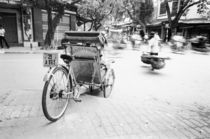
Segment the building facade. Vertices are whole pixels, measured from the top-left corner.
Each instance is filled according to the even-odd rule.
[[[195,5],[191,7],[184,13],[179,21],[179,24],[177,29],[177,33],[181,34],[187,38],[191,38],[195,36],[196,35],[204,35],[208,37],[210,41],[210,13],[207,9],[206,12],[207,13],[199,14],[197,12],[197,5]],[[147,28],[149,32],[150,31],[154,31],[158,32],[162,39],[165,40],[167,39],[168,24],[168,20],[166,10],[164,3],[164,0],[154,0],[154,14],[152,22],[152,24],[148,24]],[[180,5],[181,7],[182,2],[181,1],[183,0],[169,0],[169,5],[172,16],[172,20],[174,15],[178,12]],[[208,0],[207,7],[209,7],[210,9],[210,1]]]
[[[47,14],[45,10],[37,8],[25,6],[26,5],[21,4],[21,0],[1,0],[0,3],[0,22],[4,27],[6,31],[5,37],[10,45],[13,46],[21,46],[28,47],[32,44],[34,46],[39,46],[43,44],[48,27],[47,26]],[[76,25],[76,8],[75,8],[71,11],[65,11],[65,13],[56,29],[55,38],[55,44],[59,44],[61,39],[63,36],[64,31],[72,30],[76,30],[77,26]]]

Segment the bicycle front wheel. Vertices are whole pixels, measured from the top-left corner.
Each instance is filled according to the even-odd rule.
[[[43,112],[46,118],[51,121],[53,122],[61,118],[67,108],[69,100],[68,97],[68,96],[63,95],[70,91],[71,84],[68,78],[68,71],[65,69],[61,67],[56,67],[53,71],[48,81],[46,81],[44,87],[42,97],[42,106]]]

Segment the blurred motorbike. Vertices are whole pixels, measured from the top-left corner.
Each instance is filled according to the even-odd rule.
[[[196,51],[203,52],[209,52],[210,51],[209,46],[210,48],[210,44],[207,43],[207,37],[203,36],[197,36],[195,37],[190,40],[192,49]]]
[[[153,55],[150,55],[150,53],[143,53],[141,56],[141,61],[146,64],[150,64],[152,68],[152,70],[156,70],[154,69],[158,70],[164,68],[166,63],[165,64],[165,60],[171,59],[169,57],[165,57]]]

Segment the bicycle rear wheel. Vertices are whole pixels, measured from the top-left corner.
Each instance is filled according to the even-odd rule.
[[[48,120],[53,122],[58,120],[58,119],[62,117],[66,110],[69,102],[68,96],[64,96],[65,93],[69,92],[71,85],[70,81],[68,79],[68,71],[61,67],[56,67],[53,71],[48,81],[46,81],[44,87],[42,97],[42,106],[43,112],[45,116]]]
[[[102,87],[102,90],[105,98],[108,98],[110,95],[113,88],[114,83],[115,79],[115,74],[113,69],[111,69],[111,70],[108,74],[108,76],[106,76],[105,80]]]

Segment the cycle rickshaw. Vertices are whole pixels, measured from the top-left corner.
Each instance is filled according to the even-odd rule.
[[[95,87],[100,89],[104,97],[106,98],[110,96],[113,86],[115,78],[114,70],[111,65],[111,63],[107,63],[102,60],[103,56],[101,50],[104,44],[104,39],[102,35],[98,32],[82,32],[70,31],[65,33],[65,37],[62,41],[62,47],[64,50],[64,54],[50,53],[44,53],[44,66],[49,68],[48,72],[44,78],[45,84],[43,89],[42,100],[42,104],[43,112],[46,118],[51,121],[55,121],[61,118],[67,108],[70,98],[77,102],[81,102],[80,96],[82,87],[86,87],[91,92]],[[63,62],[63,64],[59,64],[59,55]]]

